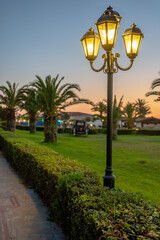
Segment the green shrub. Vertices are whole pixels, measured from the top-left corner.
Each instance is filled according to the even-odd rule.
[[[71,128],[64,128],[64,133],[67,133],[72,134],[73,133],[73,129]]]
[[[89,129],[89,134],[97,134],[98,133],[98,129]]]
[[[138,130],[126,129],[118,129],[117,132],[118,135],[131,135],[136,134],[136,131]]]
[[[72,129],[70,128],[58,128],[58,133],[72,133]],[[29,132],[29,126],[22,125],[18,124],[16,124],[16,129],[23,130],[28,130]],[[44,131],[44,127],[38,126],[36,126],[36,131]]]
[[[28,130],[29,132],[29,126],[24,125],[16,124],[16,129],[23,130]],[[36,131],[44,131],[44,127],[36,126]]]
[[[151,130],[139,129],[135,130],[137,129],[118,129],[118,135],[158,135],[159,137],[160,133],[160,130]]]
[[[140,195],[131,193],[126,193],[118,189],[109,190],[98,186],[92,174],[88,173],[85,177],[78,174],[71,174],[68,176],[64,176],[58,180],[58,189],[59,193],[56,206],[55,209],[53,204],[53,209],[55,213],[57,208],[63,210],[58,216],[59,220],[63,225],[67,233],[71,235],[72,239],[89,239],[87,240],[97,239],[159,239],[160,235],[160,225],[159,218],[160,214],[158,209],[147,202],[144,201]]]
[[[153,136],[155,135],[160,136],[160,130],[155,130],[139,129],[118,129],[117,131],[118,135],[153,135]],[[103,128],[99,129],[97,129],[98,133],[106,134],[107,133],[107,129]]]
[[[6,121],[1,121],[0,127],[5,130],[6,130],[7,125]]]
[[[36,126],[36,131],[44,131],[44,126]]]
[[[64,128],[58,128],[58,133],[64,133]]]
[[[8,160],[20,174],[24,178],[27,183],[34,187],[44,201],[48,206],[52,215],[56,221],[60,223],[66,233],[71,239],[84,240],[98,240],[113,239],[117,240],[128,239],[135,239],[139,240],[146,239],[160,239],[160,208],[157,207],[144,200],[140,195],[131,193],[126,193],[118,189],[114,189],[110,190],[101,186],[98,178],[95,173],[87,169],[77,162],[66,158],[46,147],[39,145],[18,137],[14,134],[0,129],[0,147],[5,153]]]
[[[107,133],[107,129],[105,128],[96,129],[98,130],[98,133],[105,134]]]
[[[28,130],[29,132],[29,126],[24,125],[16,124],[16,129],[23,130]]]

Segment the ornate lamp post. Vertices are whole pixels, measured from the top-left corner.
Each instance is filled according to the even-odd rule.
[[[106,160],[107,158],[106,164],[105,175],[103,176],[104,180],[104,186],[111,188],[114,188],[115,176],[111,173],[113,172],[112,165],[112,110],[113,88],[113,73],[117,73],[118,69],[125,71],[128,70],[132,67],[134,59],[138,54],[142,39],[144,36],[140,29],[134,24],[124,32],[123,37],[127,56],[129,57],[130,61],[130,65],[126,68],[120,67],[117,60],[121,55],[117,52],[114,57],[112,50],[114,47],[116,40],[118,29],[120,25],[121,18],[118,12],[114,11],[110,5],[107,9],[98,20],[96,24],[95,24],[98,30],[98,33],[95,33],[93,28],[89,29],[89,31],[85,34],[81,40],[86,58],[90,61],[90,65],[93,71],[98,72],[102,71],[107,74],[107,133],[107,139]],[[104,60],[103,66],[99,69],[94,69],[93,65],[94,60],[97,58],[99,50],[100,42],[102,47],[106,52],[106,54],[101,55]]]

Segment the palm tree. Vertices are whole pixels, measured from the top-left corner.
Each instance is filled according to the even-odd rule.
[[[80,91],[80,87],[78,84],[74,84],[66,83],[62,85],[61,84],[64,79],[64,77],[62,77],[59,81],[58,78],[59,75],[52,79],[50,75],[46,77],[44,81],[38,76],[36,76],[36,80],[32,83],[31,84],[37,91],[38,95],[38,99],[40,106],[40,111],[43,112],[44,116],[44,129],[45,141],[48,142],[56,142],[57,140],[57,122],[58,114],[63,111],[67,107],[76,104],[80,103],[84,103],[91,104],[90,100],[84,99],[80,99],[77,95],[74,90]]]
[[[94,112],[99,112],[93,115],[95,116],[95,117],[99,119],[103,122],[103,126],[104,126],[104,122],[106,122],[107,105],[106,100],[102,100],[104,101],[99,101],[98,103],[94,104],[94,105],[91,110]]]
[[[0,107],[0,120],[5,121],[6,121],[6,113],[5,109],[1,106]]]
[[[24,96],[24,93],[27,92],[27,86],[24,86],[18,89],[18,84],[14,83],[13,84],[13,85],[8,81],[6,82],[8,86],[0,86],[0,92],[1,90],[0,99],[0,104],[1,104],[5,107],[6,111],[7,125],[7,130],[10,131],[15,132],[16,126],[15,118],[15,114],[18,110],[22,100],[23,100]]]
[[[156,101],[160,101],[160,91],[151,91],[146,93],[146,97],[153,95],[158,96],[157,99],[153,100]],[[151,85],[151,88],[152,90],[157,87],[160,87],[160,79],[157,79],[153,81]]]
[[[151,113],[150,108],[147,104],[148,104],[145,99],[139,99],[139,97],[135,103],[135,110],[137,114],[137,117],[142,118],[144,118],[146,115]]]
[[[135,109],[135,104],[133,103],[127,102],[124,108],[123,109],[124,112],[123,113],[125,117],[127,117],[126,123],[128,128],[128,129],[132,129],[136,116],[137,117]]]
[[[118,104],[117,102],[116,95],[114,95],[113,108],[113,140],[116,140],[117,138],[117,123],[119,119],[120,121],[123,112],[122,109],[123,101],[122,103],[123,97],[123,95],[121,98]]]
[[[36,89],[29,89],[27,94],[24,99],[24,102],[22,102],[21,107],[21,109],[27,110],[26,111],[29,118],[30,126],[30,133],[36,133],[36,119],[38,115],[39,105],[38,96],[36,91],[34,90]]]

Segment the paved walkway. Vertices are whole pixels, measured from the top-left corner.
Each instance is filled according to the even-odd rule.
[[[60,228],[54,223],[46,220],[48,216],[47,209],[40,200],[35,192],[31,189],[27,189],[21,182],[20,178],[16,174],[10,167],[8,163],[2,155],[0,151],[0,240],[65,240],[64,236]]]

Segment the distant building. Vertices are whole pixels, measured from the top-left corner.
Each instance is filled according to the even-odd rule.
[[[101,120],[96,120],[93,122],[94,121],[89,121],[88,124],[90,128],[102,128],[102,124],[103,125]]]
[[[122,117],[119,121],[118,119],[117,125],[118,123],[118,128],[126,128],[127,127],[126,122],[127,117]]]
[[[91,114],[84,113],[80,112],[65,112],[69,115],[70,119],[68,119],[72,121],[77,120],[86,120],[86,118],[90,118],[90,120],[93,120],[94,116]]]
[[[135,120],[136,124],[136,128],[143,129],[149,129],[160,130],[160,119],[152,117],[149,117],[145,118],[140,118]]]

